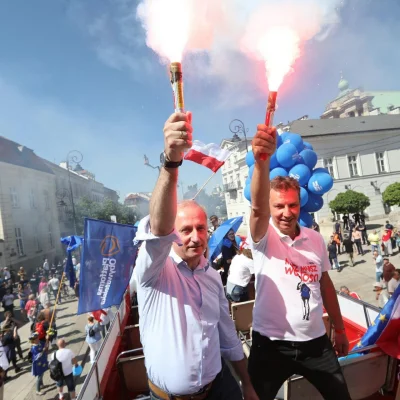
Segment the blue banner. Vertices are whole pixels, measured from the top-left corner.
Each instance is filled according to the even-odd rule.
[[[79,294],[78,314],[94,311],[120,304],[130,279],[136,258],[138,245],[133,242],[137,228],[131,225],[126,225],[90,219],[85,219],[83,251],[81,263]]]

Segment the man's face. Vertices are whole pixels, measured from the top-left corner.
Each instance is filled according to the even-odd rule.
[[[213,218],[212,220],[211,218],[211,223],[215,228],[218,224],[218,219],[217,218]]]
[[[378,252],[376,251],[375,252],[374,250],[373,255],[375,258],[378,256]]]
[[[384,260],[384,265],[387,265],[389,262],[389,260],[385,259]]]
[[[235,240],[235,234],[233,230],[230,230],[227,235],[227,238],[231,240],[231,241]]]
[[[293,189],[290,189],[286,191],[282,191],[270,190],[270,208],[271,216],[275,225],[280,231],[281,233],[289,235],[295,232],[298,219],[300,212],[300,204],[299,195],[297,191]]]
[[[201,256],[204,252],[207,245],[207,219],[204,211],[198,206],[195,205],[191,206],[187,206],[178,210],[175,222],[175,227],[179,235],[183,245],[179,247],[175,242],[173,245],[174,251],[185,261]]]
[[[342,288],[341,291],[343,293],[347,295],[350,295],[350,291],[346,288]]]
[[[400,275],[398,271],[395,271],[393,275],[393,277],[395,280],[399,280],[400,279]]]

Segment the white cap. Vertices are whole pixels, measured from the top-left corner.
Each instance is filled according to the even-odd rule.
[[[375,287],[383,288],[383,284],[380,282],[376,282],[372,285]]]

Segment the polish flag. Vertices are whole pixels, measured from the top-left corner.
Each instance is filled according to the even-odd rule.
[[[202,165],[210,169],[215,173],[225,162],[230,156],[231,152],[227,150],[222,148],[216,144],[212,143],[208,144],[205,144],[195,139],[192,146],[186,154],[184,158],[185,160],[189,160]]]

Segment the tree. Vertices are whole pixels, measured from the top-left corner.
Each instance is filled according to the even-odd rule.
[[[132,208],[118,203],[116,203],[109,199],[105,199],[102,203],[95,202],[83,196],[75,206],[78,234],[83,234],[84,228],[84,218],[89,218],[110,221],[111,216],[115,215],[118,223],[129,224],[135,224],[139,217]]]
[[[334,211],[339,214],[351,213],[362,212],[370,205],[370,200],[365,194],[351,190],[347,190],[346,192],[340,193],[329,203],[329,207]]]
[[[395,205],[400,206],[400,183],[396,182],[388,186],[383,193],[383,201],[387,204],[391,206]]]

